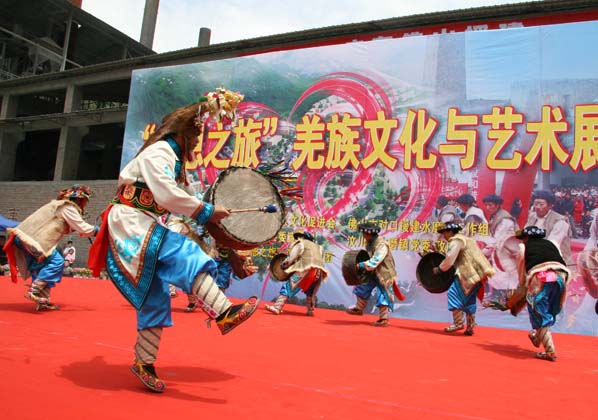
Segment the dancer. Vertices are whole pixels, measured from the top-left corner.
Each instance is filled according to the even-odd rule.
[[[160,223],[163,215],[173,213],[190,217],[200,225],[210,221],[216,223],[230,214],[227,209],[198,199],[188,186],[184,168],[187,162],[194,159],[193,151],[203,131],[204,123],[210,118],[221,120],[225,118],[233,119],[236,106],[243,99],[242,95],[221,88],[201,98],[199,102],[176,110],[165,117],[161,125],[120,173],[118,194],[103,214],[103,221],[98,240],[93,243],[89,265],[97,274],[105,264],[110,278],[123,295],[137,310],[137,339],[134,362],[130,369],[151,391],[164,392],[165,384],[159,378],[154,367],[158,352],[163,327],[172,326],[169,284],[173,284],[184,292],[196,295],[203,311],[215,321],[221,333],[226,334],[249,318],[257,308],[258,300],[255,296],[236,306],[219,290],[213,279],[216,275],[217,265],[196,243],[185,236],[170,230]]]
[[[467,324],[464,334],[470,336],[474,334],[476,306],[476,295],[481,294],[480,300],[483,296],[483,282],[489,277],[493,275],[494,271],[490,263],[482,253],[474,240],[459,233],[462,229],[461,225],[449,222],[438,227],[437,232],[441,233],[448,242],[448,248],[446,256],[439,266],[433,269],[434,274],[447,271],[454,265],[456,269],[455,277],[448,291],[448,309],[453,313],[453,323],[443,330],[449,333],[464,329],[464,314],[466,314]]]
[[[378,235],[380,231],[380,227],[376,224],[372,222],[365,222],[357,226],[366,241],[366,249],[371,258],[355,265],[357,272],[362,272],[367,271],[373,274],[370,278],[367,283],[355,287],[353,291],[357,299],[356,305],[348,309],[346,312],[351,315],[363,315],[363,311],[374,289],[378,290],[377,291],[376,305],[379,311],[379,319],[373,325],[379,327],[385,327],[389,325],[389,314],[394,304],[395,296],[400,300],[404,299],[396,284],[397,274],[395,267],[395,262],[390,249],[389,245],[386,240]]]
[[[17,280],[17,267],[22,278],[26,280],[31,276],[32,280],[31,287],[24,296],[36,304],[36,311],[58,309],[58,306],[51,304],[50,299],[51,289],[55,287],[62,279],[65,263],[64,257],[55,249],[64,236],[75,231],[84,237],[91,237],[96,233],[97,228],[83,220],[82,216],[91,194],[91,190],[86,185],[75,185],[68,189],[61,190],[56,199],[39,208],[16,227],[8,229],[10,236],[5,246],[13,282]]]
[[[556,322],[556,317],[560,312],[566,298],[566,286],[571,276],[561,252],[552,241],[545,239],[546,230],[535,226],[528,226],[522,230],[516,231],[516,237],[522,240],[524,246],[521,250],[519,261],[520,282],[527,287],[527,306],[532,328],[528,335],[532,343],[536,347],[543,346],[544,351],[536,353],[536,357],[549,361],[556,361],[557,356],[550,329]]]
[[[283,308],[287,301],[294,296],[302,289],[306,296],[307,316],[314,316],[314,311],[316,304],[316,298],[317,292],[322,283],[327,278],[328,273],[324,266],[322,247],[315,243],[313,235],[307,231],[301,230],[297,230],[293,234],[294,242],[290,245],[287,258],[282,261],[281,268],[292,277],[282,285],[279,295],[276,299],[274,305],[266,305],[265,309],[276,315],[283,313]]]

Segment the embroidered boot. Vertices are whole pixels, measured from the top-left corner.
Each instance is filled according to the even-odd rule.
[[[476,326],[475,319],[475,314],[467,314],[466,319],[467,317],[467,327],[464,333],[464,335],[468,336],[472,336],[474,333],[474,327]]]
[[[346,310],[347,313],[351,315],[359,315],[357,316],[363,315],[363,311],[367,303],[367,299],[364,299],[358,296],[357,295],[357,300],[356,305]]]
[[[136,357],[134,362],[130,369],[132,373],[140,379],[144,386],[154,392],[160,393],[164,391],[166,387],[164,382],[158,378],[154,365],[157,355],[160,343],[162,332],[162,328],[158,327],[153,328],[138,330],[137,341],[135,347],[135,353]]]
[[[552,362],[556,361],[557,357],[551,333],[549,327],[544,327],[537,330],[537,335],[538,339],[542,344],[545,350],[544,352],[536,353],[536,357],[543,360],[552,361]]]
[[[379,319],[375,322],[373,324],[374,326],[379,327],[386,327],[390,324],[388,319],[389,315],[389,307],[387,306],[380,306],[379,309],[379,315],[380,313]]]
[[[459,310],[452,310],[453,320],[453,324],[449,325],[449,326],[444,328],[444,331],[449,333],[454,332],[460,330],[464,328],[464,320],[463,311]]]
[[[216,319],[216,322],[223,336],[248,319],[256,310],[260,300],[255,296],[251,296],[248,300],[241,304],[231,306],[227,311]]]
[[[276,300],[275,299],[274,305],[265,305],[265,309],[273,314],[278,315],[282,313],[283,312],[283,308],[286,303],[288,300],[287,296],[281,295],[279,295]]]
[[[210,275],[206,273],[200,273],[196,278],[193,284],[192,289],[198,300],[199,307],[210,317],[207,322],[209,328],[211,318],[214,319],[222,335],[226,334],[248,319],[254,313],[258,306],[259,300],[256,296],[252,296],[243,303],[234,305],[218,287]]]

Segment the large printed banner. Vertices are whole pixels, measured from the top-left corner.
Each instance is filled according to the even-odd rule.
[[[498,272],[487,285],[486,298],[502,299],[514,289],[518,279],[514,267],[514,228],[526,226],[548,210],[560,221],[549,228],[549,236],[561,247],[573,273],[565,306],[556,324],[555,331],[598,335],[598,315],[593,311],[598,292],[597,283],[595,222],[598,211],[598,58],[587,46],[598,45],[598,21],[588,21],[528,27],[407,36],[274,52],[210,62],[135,71],[133,75],[121,165],[125,166],[166,113],[195,101],[204,93],[220,86],[245,94],[235,127],[208,126],[197,150],[197,161],[187,168],[199,191],[204,191],[223,170],[234,165],[262,169],[282,166],[296,174],[304,199],[287,201],[287,223],[273,242],[252,251],[262,271],[242,281],[234,282],[228,293],[239,297],[258,293],[271,300],[277,295],[280,285],[268,276],[267,264],[297,228],[309,229],[323,246],[330,276],[318,294],[319,305],[341,308],[353,305],[355,298],[341,276],[341,261],[346,251],[364,247],[355,226],[364,219],[377,221],[390,245],[399,270],[399,283],[407,300],[396,304],[392,316],[449,322],[446,294],[430,294],[415,279],[419,253],[434,247],[442,252],[446,245],[434,231],[441,217],[450,210],[463,221],[466,233],[475,238]],[[478,324],[528,330],[529,321],[525,311],[517,317],[479,307]],[[458,206],[456,200],[467,193],[475,199],[474,207]],[[550,197],[549,208],[535,205],[533,197]],[[483,201],[489,195],[499,196],[502,200]]]

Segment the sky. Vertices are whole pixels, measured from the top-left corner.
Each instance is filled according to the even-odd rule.
[[[300,0],[295,2],[275,0],[162,0],[160,3],[153,46],[153,50],[160,53],[189,48],[197,46],[200,27],[208,27],[211,31],[211,44],[216,44],[316,28],[352,23],[435,12],[524,2],[524,0],[326,0]],[[140,39],[145,0],[82,0],[82,6],[84,10],[136,40]]]

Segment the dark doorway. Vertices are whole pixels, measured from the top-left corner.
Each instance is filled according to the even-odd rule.
[[[57,150],[59,141],[60,131],[58,130],[41,131],[29,132],[25,134],[25,139],[17,146],[17,150],[14,181],[46,181],[54,179],[54,172],[56,161]]]

